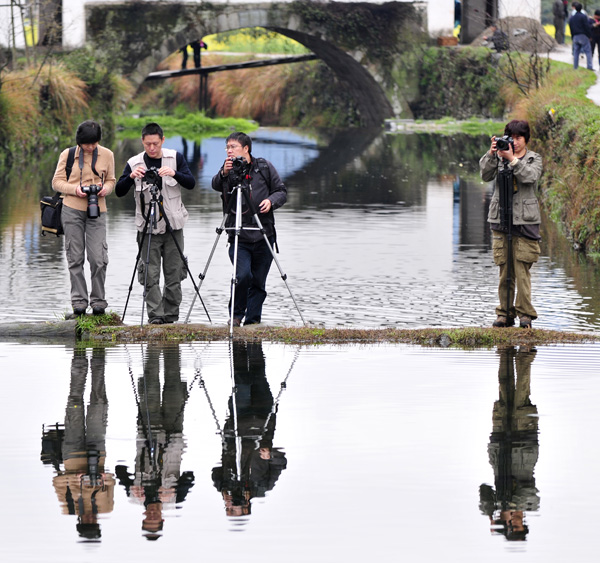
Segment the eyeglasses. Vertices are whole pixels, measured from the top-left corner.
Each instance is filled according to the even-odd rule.
[[[226,145],[225,149],[228,150],[235,150],[242,147],[241,146],[240,144],[229,144],[231,145]]]

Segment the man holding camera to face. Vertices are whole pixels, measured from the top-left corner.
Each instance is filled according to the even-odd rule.
[[[542,156],[526,148],[530,138],[529,122],[522,120],[513,120],[506,125],[503,138],[492,137],[490,150],[479,161],[481,176],[484,181],[495,181],[488,217],[492,232],[492,246],[494,263],[500,267],[498,293],[500,303],[496,309],[497,318],[493,327],[511,327],[518,315],[521,328],[530,328],[537,315],[531,300],[531,284],[530,267],[538,260],[540,252],[539,244],[541,215],[537,197],[538,183],[542,173]],[[503,201],[500,184],[501,178],[509,178],[509,197]]]
[[[116,186],[117,197],[124,197],[133,185],[135,189],[137,240],[143,257],[147,258],[147,272],[145,259],[138,262],[138,280],[146,289],[145,295],[149,322],[153,324],[173,323],[179,319],[179,307],[182,299],[181,284],[187,273],[181,252],[184,246],[183,229],[189,215],[181,199],[181,188],[194,189],[195,180],[183,155],[172,149],[162,148],[165,140],[162,128],[157,123],[149,123],[142,129],[142,142],[144,151],[129,159]],[[160,291],[160,278],[161,264],[165,283],[164,292]]]
[[[76,147],[62,151],[51,185],[55,191],[64,194],[61,218],[65,239],[65,247],[71,285],[71,301],[74,317],[85,315],[88,305],[92,305],[93,315],[104,314],[107,305],[104,286],[108,261],[108,250],[106,240],[106,206],[105,197],[113,191],[115,184],[114,159],[112,151],[99,145],[102,134],[100,124],[92,120],[86,120],[79,125],[76,132]],[[91,292],[88,300],[88,294],[84,271],[86,252],[91,272]]]
[[[236,222],[235,212],[236,206],[232,198],[243,197],[241,228],[239,233],[236,272],[235,302],[229,304],[233,309],[233,326],[240,326],[245,317],[244,325],[261,323],[262,307],[267,294],[265,290],[267,276],[273,259],[269,245],[273,248],[276,243],[275,221],[273,211],[282,206],[287,200],[287,190],[277,171],[271,163],[263,158],[252,157],[252,139],[243,132],[236,132],[229,135],[226,140],[227,157],[221,169],[212,179],[212,188],[221,193],[224,208],[229,214],[225,224],[230,245],[229,255],[233,265],[234,259],[235,226]],[[253,210],[249,209],[244,196],[235,187],[240,187],[253,204],[270,244],[268,244],[253,218]]]

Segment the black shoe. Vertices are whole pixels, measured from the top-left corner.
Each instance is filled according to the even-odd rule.
[[[86,314],[86,308],[74,308],[72,314],[67,317],[69,319],[75,319]]]
[[[256,320],[254,321],[246,321],[244,324],[244,326],[247,326],[260,324],[260,321]]]
[[[159,325],[165,324],[163,319],[160,317],[156,317],[152,319],[151,318],[149,322],[150,324]]]
[[[99,307],[93,307],[93,315],[95,316],[104,315],[105,313],[105,308]]]
[[[232,323],[234,327],[240,327],[241,325],[241,319],[239,318],[234,317]]]

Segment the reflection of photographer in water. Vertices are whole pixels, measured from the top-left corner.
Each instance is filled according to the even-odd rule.
[[[498,288],[499,304],[496,310],[497,317],[493,327],[508,327],[514,325],[515,317],[519,316],[521,328],[530,328],[537,315],[531,300],[531,280],[530,267],[538,260],[540,252],[539,244],[541,215],[537,198],[538,182],[542,173],[542,156],[526,148],[530,138],[530,129],[527,121],[513,120],[506,125],[503,138],[492,137],[491,147],[479,161],[481,176],[484,181],[495,181],[488,217],[492,232],[492,246],[494,263],[500,267],[500,276]],[[510,192],[502,199],[500,178],[508,178]]]
[[[273,211],[282,206],[287,200],[287,189],[273,165],[263,158],[254,158],[251,153],[253,140],[243,132],[236,132],[228,136],[226,140],[227,157],[221,169],[212,179],[212,186],[214,190],[221,192],[224,208],[227,209],[231,197],[242,197],[242,193],[232,192],[235,187],[241,186],[254,203],[271,246],[276,244],[275,222]],[[237,280],[235,298],[233,317],[233,325],[239,327],[245,316],[245,325],[261,323],[262,308],[266,295],[266,281],[273,257],[262,233],[258,230],[249,230],[256,227],[251,210],[243,203],[241,224],[242,228],[239,237],[236,276]],[[234,259],[234,239],[235,213],[231,211],[225,225],[228,230],[230,247],[229,255],[233,265]]]
[[[536,406],[531,404],[530,397],[531,366],[537,350],[523,346],[517,351],[512,347],[497,351],[500,356],[499,373],[499,398],[493,405],[493,428],[488,449],[490,463],[494,471],[495,488],[486,484],[480,486],[480,511],[489,517],[493,531],[503,534],[509,540],[524,540],[529,530],[524,521],[526,511],[538,511],[540,501],[533,474],[538,457],[538,412]]]
[[[106,239],[106,206],[105,197],[112,192],[115,185],[114,158],[113,153],[108,149],[99,145],[102,136],[100,125],[94,121],[89,120],[81,123],[77,128],[76,137],[77,146],[75,150],[72,169],[68,165],[69,149],[65,149],[61,154],[52,182],[53,190],[64,194],[61,216],[65,239],[66,254],[71,284],[71,303],[74,316],[85,315],[89,302],[95,315],[104,314],[107,305],[104,286],[108,261],[108,253]],[[84,271],[86,252],[91,274],[91,290],[88,303],[88,294]]]
[[[212,474],[214,484],[223,496],[227,517],[250,515],[252,498],[263,496],[274,487],[287,462],[284,454],[279,448],[273,448],[273,440],[275,429],[276,415],[273,411],[274,400],[265,373],[265,362],[261,343],[247,343],[234,341],[232,345],[235,391],[229,401],[229,414],[224,429],[222,459],[221,466],[215,467]]]
[[[140,379],[138,387],[138,431],[137,450],[134,473],[130,474],[126,466],[120,465],[116,467],[116,474],[121,485],[125,487],[127,494],[133,501],[144,505],[144,518],[141,525],[148,540],[157,540],[163,527],[163,509],[183,502],[194,483],[194,472],[188,471],[181,473],[180,468],[185,445],[183,435],[183,415],[188,394],[185,384],[181,379],[181,372],[178,346],[167,346],[153,345],[148,347],[144,365],[144,376]],[[160,374],[161,354],[163,358],[164,372],[164,383],[161,394]]]
[[[53,482],[63,513],[78,516],[77,529],[81,537],[88,539],[98,539],[101,535],[98,514],[112,512],[114,502],[114,477],[105,471],[105,441],[108,405],[104,378],[105,364],[104,349],[94,348],[90,362],[91,374],[91,390],[89,404],[86,411],[83,398],[88,370],[88,361],[85,350],[75,350],[71,366],[71,382],[66,411],[61,455],[64,463],[64,471],[59,471]]]
[[[136,226],[138,230],[138,245],[142,244],[142,255],[147,257],[147,247],[151,228],[151,240],[147,275],[143,270],[146,266],[143,260],[138,263],[140,284],[146,284],[146,303],[148,311],[149,322],[153,324],[173,323],[179,319],[179,307],[182,299],[181,282],[185,277],[186,269],[177,245],[183,252],[184,244],[183,229],[189,214],[182,203],[181,188],[194,189],[195,180],[183,155],[172,149],[162,148],[165,141],[162,128],[157,123],[149,123],[142,129],[142,143],[145,151],[129,159],[116,187],[116,195],[121,198],[128,193],[131,187],[135,185],[136,217]],[[156,223],[148,226],[146,236],[141,241],[153,197],[161,199],[161,205],[156,208]],[[167,232],[166,222],[159,212],[165,211],[173,233]],[[160,291],[161,262],[165,283],[164,292]]]

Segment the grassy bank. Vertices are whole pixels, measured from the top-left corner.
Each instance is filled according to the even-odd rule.
[[[583,69],[575,70],[569,65],[555,62],[542,88],[516,102],[513,115],[529,120],[532,127],[532,140],[530,147],[543,155],[544,163],[544,175],[542,181],[542,191],[543,203],[552,219],[563,226],[566,235],[577,249],[586,251],[589,256],[600,258],[600,108],[586,97],[586,91],[597,81],[594,73]]]
[[[437,328],[405,330],[388,328],[382,329],[350,329],[303,327],[279,327],[259,325],[234,329],[234,339],[251,340],[317,345],[323,344],[378,343],[400,343],[429,346],[489,347],[504,346],[524,346],[595,342],[600,341],[600,337],[594,335],[542,330],[525,330],[518,328],[495,329],[478,327],[454,329]],[[82,317],[77,324],[77,332],[82,340],[113,342],[118,343],[144,341],[213,341],[229,339],[229,325],[211,326],[199,324],[188,324],[129,326],[122,326],[116,314],[99,317]]]

